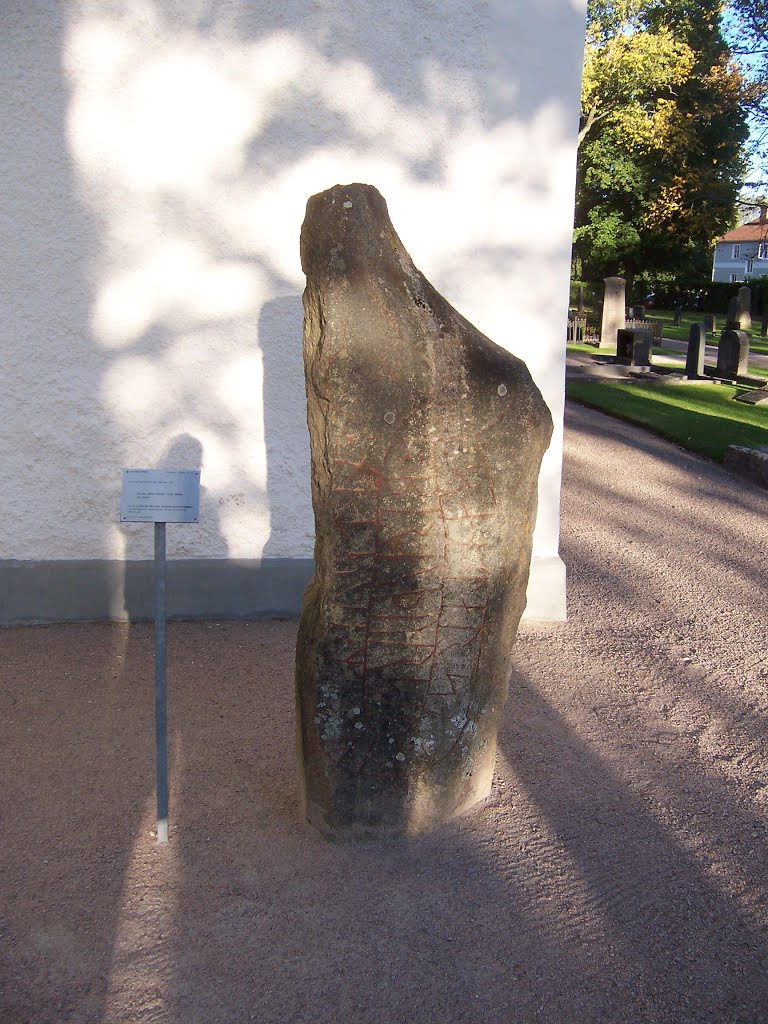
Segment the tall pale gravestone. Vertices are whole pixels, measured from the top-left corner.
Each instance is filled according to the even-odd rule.
[[[736,294],[730,298],[728,308],[726,329],[741,331],[751,329],[751,289],[747,286],[742,286]]]
[[[490,341],[450,306],[415,267],[390,222],[384,198],[370,185],[337,186],[309,199],[301,237],[301,263],[306,275],[304,348],[316,534],[316,572],[306,592],[297,645],[296,679],[299,753],[305,810],[309,820],[325,834],[344,837],[374,837],[418,832],[444,821],[484,799],[490,790],[499,720],[506,697],[512,645],[525,601],[540,461],[552,433],[551,416],[524,363]]]
[[[750,330],[752,325],[751,312],[751,288],[748,286],[743,286],[738,290],[737,297],[737,301],[738,319],[739,323],[738,330],[745,331]]]
[[[690,326],[686,357],[685,375],[693,380],[704,375],[704,364],[706,337],[706,325],[702,323],[695,323]]]
[[[605,285],[599,347],[615,349],[617,342],[617,332],[625,327],[625,279],[617,276],[605,278]]]

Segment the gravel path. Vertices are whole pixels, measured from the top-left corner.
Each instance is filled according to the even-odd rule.
[[[344,845],[326,843],[299,819],[295,791],[292,703],[293,622],[171,624],[169,634],[173,841],[163,850],[153,842],[151,630],[148,626],[84,625],[0,630],[0,755],[3,770],[0,905],[0,1024],[221,1024],[307,1022],[314,1024],[530,1024],[761,1024],[768,1021],[768,806],[765,491],[631,426],[574,406],[568,411],[563,553],[569,568],[569,623],[524,625],[519,638],[492,799],[486,807],[420,840]]]

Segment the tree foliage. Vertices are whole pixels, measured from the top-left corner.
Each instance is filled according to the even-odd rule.
[[[620,271],[631,279],[639,269],[675,270],[691,277],[703,272],[709,262],[711,241],[731,226],[744,165],[743,148],[748,135],[744,110],[744,81],[722,37],[720,0],[703,0],[695,6],[678,0],[589,0],[583,85],[574,251],[593,278]]]
[[[763,165],[764,178],[768,163],[768,0],[731,0],[728,10],[727,31],[733,54],[739,62],[745,79],[745,102],[753,131],[752,155]]]
[[[685,43],[677,40],[669,29],[663,27],[657,31],[644,30],[639,3],[634,0],[622,0],[617,3],[594,2],[589,4],[582,91],[582,121],[579,134],[579,145],[595,126],[605,120],[607,127],[626,132],[633,142],[648,142],[663,119],[668,101],[663,97],[687,79],[693,65],[693,53]]]

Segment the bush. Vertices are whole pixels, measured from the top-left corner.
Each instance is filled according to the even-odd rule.
[[[596,302],[601,299],[603,287],[603,282],[598,283],[576,280],[571,280],[570,285],[570,297],[569,302],[571,307],[578,307],[579,303],[579,288],[583,287],[584,306],[589,309],[594,308]]]
[[[768,281],[763,277],[758,279],[748,280],[746,283],[750,286],[752,294],[751,310],[753,317],[763,316],[768,310]]]
[[[728,282],[710,282],[703,290],[701,308],[704,312],[726,316],[730,299],[737,293],[741,285]]]
[[[663,309],[672,309],[681,299],[683,295],[683,290],[673,275],[667,272],[641,272],[636,276],[632,290],[632,295],[628,297],[630,305],[643,305]]]

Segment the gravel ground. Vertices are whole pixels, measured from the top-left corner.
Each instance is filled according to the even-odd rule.
[[[423,838],[363,844],[328,844],[299,819],[295,782],[292,668],[295,622],[175,623],[168,628],[172,841],[162,850],[154,841],[151,627],[89,624],[0,630],[0,758],[3,770],[0,902],[0,1024],[240,1024],[246,1022],[573,1024],[758,1024],[768,1021],[768,801],[766,615],[766,492],[635,428],[573,406],[567,414],[563,554],[569,569],[569,623],[526,623],[520,630],[492,797],[485,807]]]

